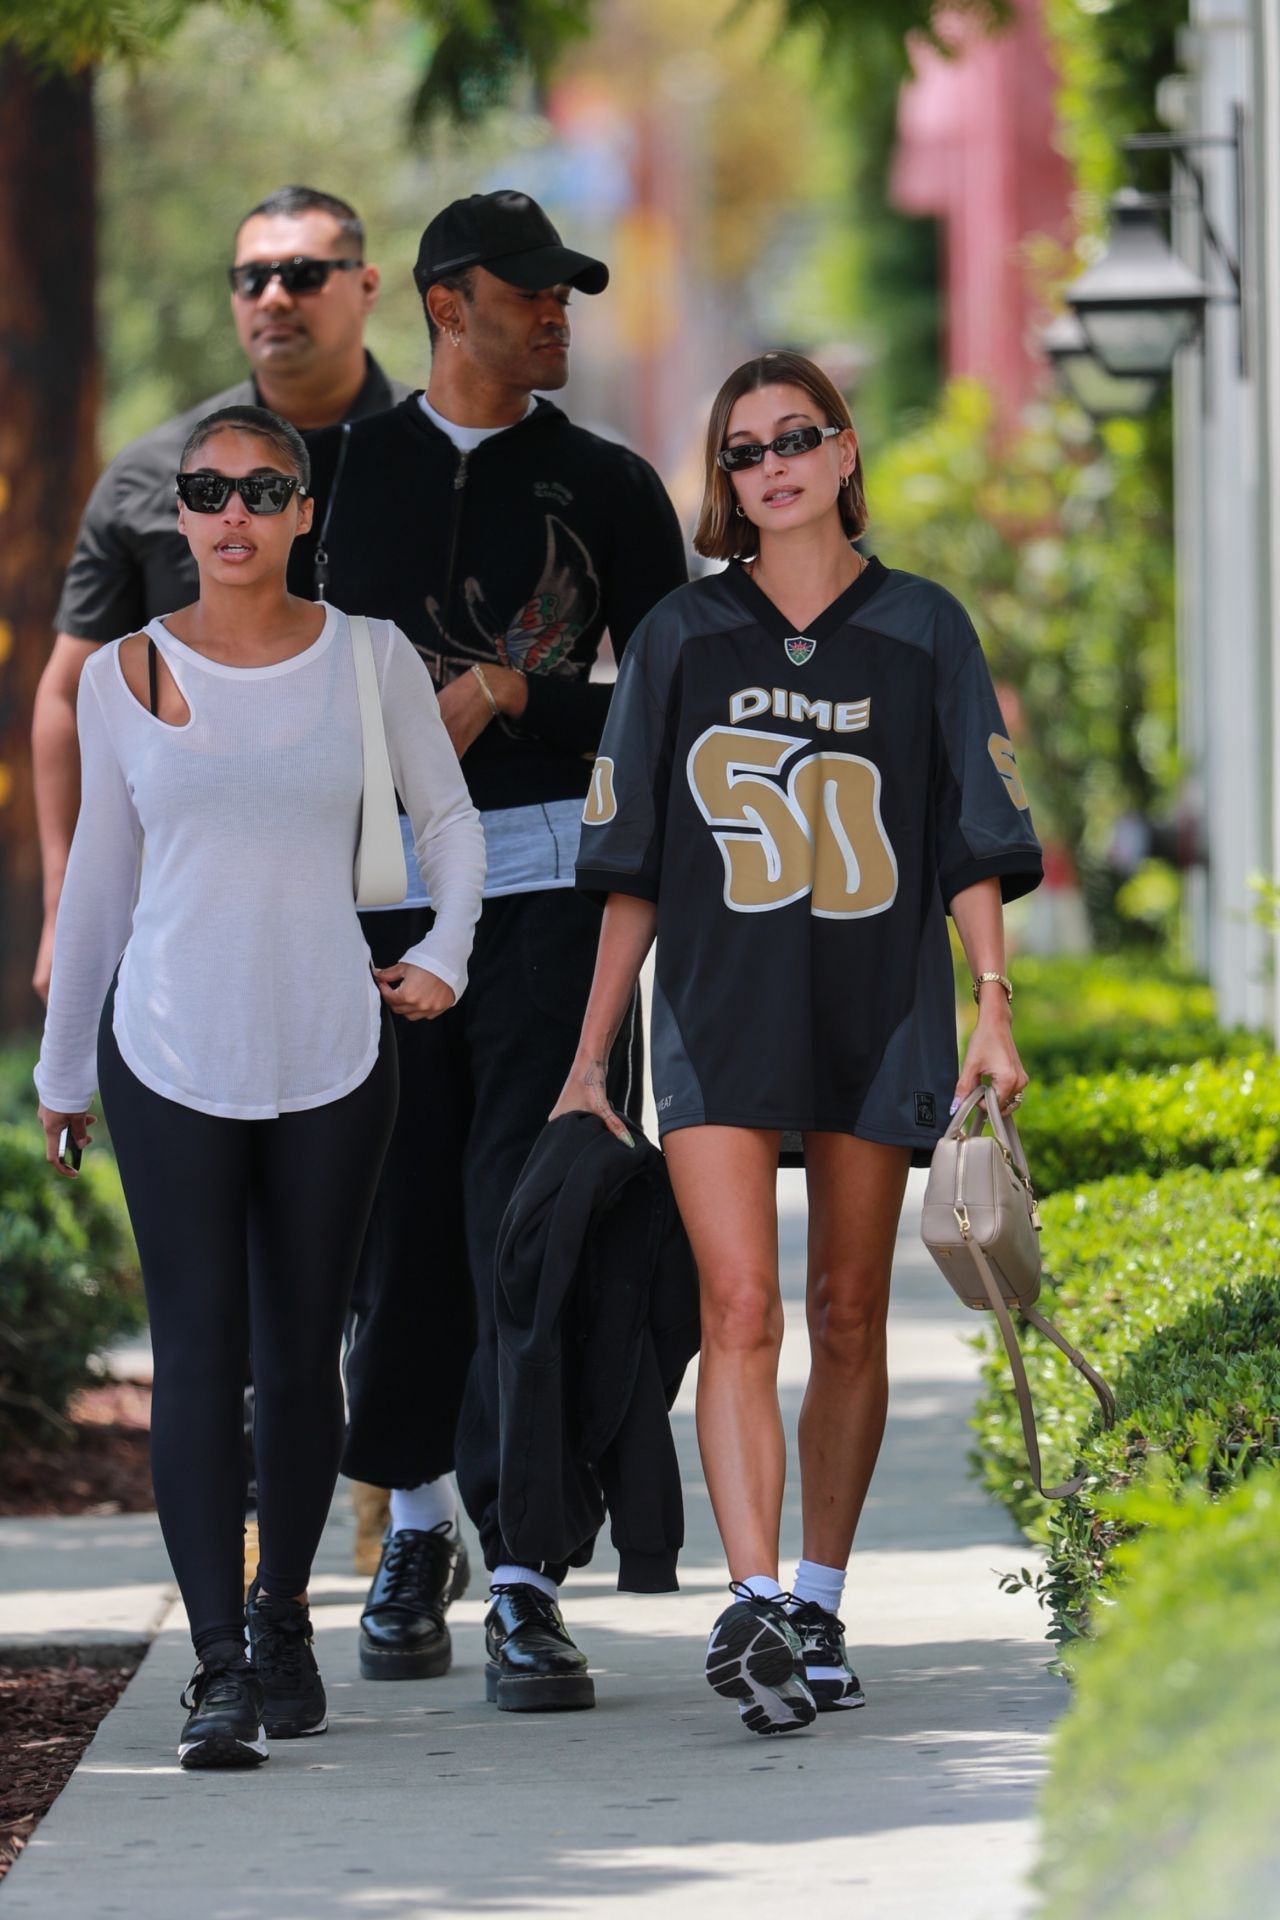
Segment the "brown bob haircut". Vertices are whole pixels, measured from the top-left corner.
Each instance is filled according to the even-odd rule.
[[[712,406],[706,439],[704,497],[692,545],[704,557],[721,560],[749,559],[758,553],[759,530],[750,520],[735,513],[737,498],[730,475],[717,465],[717,456],[724,444],[731,412],[740,397],[768,386],[788,385],[800,388],[811,398],[820,417],[830,426],[851,430],[852,422],[846,400],[828,376],[812,361],[792,351],[770,351],[741,365],[725,380]],[[847,538],[852,542],[864,532],[868,519],[860,448],[848,486],[840,489],[838,507]]]

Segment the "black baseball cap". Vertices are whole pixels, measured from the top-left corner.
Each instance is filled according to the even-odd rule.
[[[604,263],[565,247],[551,220],[530,196],[514,190],[500,190],[486,194],[474,194],[451,203],[430,222],[421,238],[413,275],[420,294],[445,276],[479,265],[508,283],[529,292],[566,283],[587,294],[601,293],[608,284],[609,270]]]

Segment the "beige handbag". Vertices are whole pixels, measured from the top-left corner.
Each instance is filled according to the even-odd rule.
[[[363,615],[351,615],[349,621],[362,735],[363,783],[360,835],[355,855],[353,882],[357,909],[400,905],[407,893],[407,870],[368,621]]]
[[[1095,1391],[1107,1427],[1115,1423],[1115,1399],[1108,1385],[1052,1323],[1033,1308],[1041,1284],[1040,1221],[1024,1152],[1012,1116],[1001,1114],[992,1089],[979,1087],[965,1099],[933,1153],[924,1199],[921,1230],[924,1243],[962,1303],[975,1310],[994,1310],[1009,1357],[1032,1477],[1039,1492],[1046,1498],[1061,1498],[1078,1490],[1087,1476],[1082,1474],[1058,1487],[1044,1488],[1033,1406],[1025,1370],[1009,1308],[1013,1307],[1055,1344]],[[993,1132],[982,1132],[988,1120]]]

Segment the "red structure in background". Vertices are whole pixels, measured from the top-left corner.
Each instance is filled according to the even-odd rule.
[[[912,47],[913,76],[900,98],[891,198],[900,211],[939,218],[942,228],[946,373],[979,378],[992,389],[1003,418],[1010,421],[1044,379],[1044,359],[1034,349],[1034,328],[1045,317],[1031,292],[1023,249],[1027,237],[1040,233],[1070,244],[1071,169],[1054,145],[1056,80],[1042,28],[1040,0],[1016,0],[1018,18],[1005,32],[991,37],[954,22],[948,36],[961,50],[949,59],[923,44]]]

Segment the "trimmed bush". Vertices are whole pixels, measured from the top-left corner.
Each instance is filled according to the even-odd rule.
[[[1130,1360],[1114,1382],[1118,1406],[1117,1424],[1109,1432],[1093,1417],[1082,1434],[1078,1460],[1091,1477],[1080,1492],[1057,1504],[1048,1522],[1049,1562],[1043,1590],[1054,1620],[1049,1637],[1064,1642],[1096,1627],[1101,1602],[1111,1598],[1119,1577],[1118,1551],[1136,1526],[1130,1510],[1114,1510],[1110,1497],[1148,1479],[1170,1487],[1197,1481],[1215,1498],[1260,1466],[1280,1460],[1280,1277],[1270,1276],[1219,1289],[1210,1299],[1193,1303],[1177,1322],[1155,1334]]]
[[[1114,1386],[1132,1354],[1225,1283],[1249,1278],[1280,1244],[1280,1180],[1267,1174],[1190,1169],[1157,1179],[1137,1174],[1105,1180],[1046,1199],[1041,1208],[1046,1279],[1040,1304]],[[1031,1537],[1044,1543],[1053,1509],[1036,1491],[1029,1480],[1022,1431],[1004,1349],[993,1323],[986,1321],[981,1335],[984,1387],[972,1420],[980,1445],[973,1458],[984,1483]],[[1091,1393],[1052,1345],[1027,1324],[1018,1328],[1037,1410],[1045,1476],[1055,1482],[1068,1476],[1078,1456],[1081,1435],[1096,1405]]]
[[[1074,1701],[1056,1733],[1043,1805],[1043,1856],[1036,1878],[1045,1900],[1041,1920],[1140,1920],[1229,1920],[1274,1912],[1280,1877],[1280,1833],[1275,1816],[1276,1781],[1280,1779],[1280,1612],[1276,1604],[1276,1568],[1280,1561],[1280,1474],[1265,1469],[1222,1501],[1143,1493],[1120,1504],[1128,1525],[1145,1529],[1136,1543],[1120,1550],[1124,1603],[1100,1617],[1097,1642],[1073,1655]]]
[[[1162,1173],[1178,1167],[1245,1168],[1280,1171],[1280,1059],[1259,1052],[1221,1066],[1210,1060],[1156,1074],[1113,1073],[1096,1079],[1070,1078],[1045,1087],[1033,1086],[1017,1118],[1036,1190],[1043,1195],[1122,1172]]]
[[[1268,1050],[1267,1036],[1241,1028],[1225,1030],[1216,1022],[1212,989],[1201,981],[1130,955],[1018,956],[1011,964],[1016,981],[1015,1034],[1022,1060],[1037,1085],[1069,1075],[1097,1075],[1119,1068],[1141,1071],[1204,1059],[1219,1060]]]
[[[114,1160],[100,1153],[87,1153],[79,1180],[61,1181],[44,1160],[43,1139],[32,1121],[20,1126],[0,1126],[0,1434],[49,1428],[56,1424],[72,1391],[87,1380],[87,1360],[108,1341],[143,1324],[143,1301],[135,1251]]]

